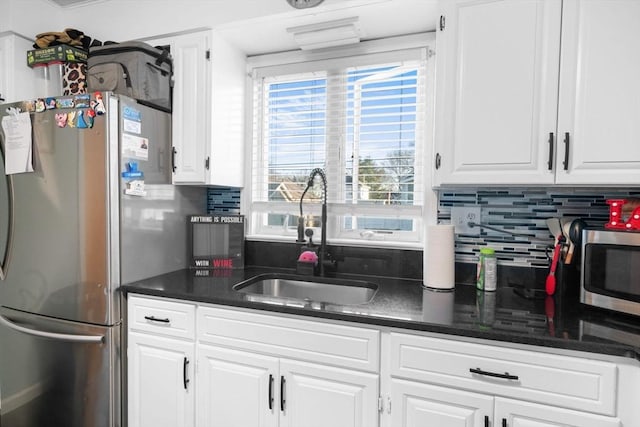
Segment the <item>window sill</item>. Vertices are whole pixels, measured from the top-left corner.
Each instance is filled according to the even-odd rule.
[[[334,245],[360,247],[373,248],[388,248],[414,250],[423,250],[424,246],[422,242],[399,242],[359,239],[327,239],[327,245]],[[294,236],[262,235],[257,234],[245,236],[245,240],[251,241],[272,242],[280,242],[291,243],[295,242],[296,237]],[[314,239],[314,243],[319,244],[319,240]]]

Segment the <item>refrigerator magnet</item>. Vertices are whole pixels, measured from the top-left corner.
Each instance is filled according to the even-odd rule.
[[[55,119],[56,123],[59,128],[63,128],[66,126],[67,120],[67,114],[65,113],[56,113],[55,115]]]
[[[76,95],[74,98],[75,107],[78,108],[88,108],[90,105],[90,95],[86,94],[79,94],[81,95]]]
[[[75,107],[75,104],[72,98],[64,98],[62,99],[56,99],[56,107],[58,108],[62,108],[66,109]]]
[[[143,179],[144,175],[142,171],[138,170],[138,166],[137,162],[127,162],[125,165],[126,170],[121,173],[122,177],[126,179],[133,179],[138,178]]]
[[[67,126],[71,128],[75,128],[76,126],[75,120],[76,116],[76,112],[74,111],[70,111],[72,112],[67,113]]]
[[[139,196],[141,197],[146,195],[144,180],[133,180],[126,183],[125,194],[133,196]]]
[[[88,126],[84,118],[84,115],[82,110],[79,110],[77,113],[77,127],[83,129],[87,128]]]
[[[96,115],[96,112],[92,109],[88,109],[86,112],[86,118],[87,126],[90,128],[92,128],[94,123],[94,119]]]
[[[98,114],[96,115],[102,115],[106,113],[106,109],[104,103],[102,94],[100,92],[96,92],[94,96],[95,96],[95,103],[93,106],[94,111]]]
[[[41,98],[40,98],[36,100],[36,102],[35,111],[39,113],[45,111],[46,107],[45,100]]]

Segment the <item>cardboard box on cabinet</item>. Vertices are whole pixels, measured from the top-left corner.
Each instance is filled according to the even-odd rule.
[[[27,51],[27,65],[32,68],[41,65],[48,65],[52,63],[86,63],[88,58],[88,53],[84,50],[71,46],[62,44],[55,46],[40,49],[36,49]]]
[[[38,94],[40,97],[63,96],[82,94],[87,92],[86,84],[87,64],[88,55],[86,51],[67,45],[59,45],[55,46],[27,51],[27,65],[33,69],[36,76],[36,80],[38,87]]]

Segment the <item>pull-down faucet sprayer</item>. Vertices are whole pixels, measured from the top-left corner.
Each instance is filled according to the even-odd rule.
[[[322,183],[323,189],[321,217],[321,239],[318,260],[320,268],[320,275],[324,277],[324,264],[326,245],[327,204],[327,185],[326,176],[323,169],[319,168],[311,170],[307,185],[300,198],[300,215],[298,219],[298,234],[297,243],[305,243],[305,234],[304,219],[302,207],[303,200],[308,190],[313,186],[315,177],[320,176]]]

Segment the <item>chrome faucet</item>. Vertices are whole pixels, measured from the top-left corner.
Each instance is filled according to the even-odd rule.
[[[306,243],[305,238],[305,232],[304,219],[302,207],[303,200],[308,190],[313,186],[315,177],[320,175],[323,187],[323,191],[321,217],[321,241],[318,255],[319,269],[320,276],[324,276],[324,267],[326,244],[327,205],[327,185],[326,176],[323,169],[317,168],[311,171],[307,184],[307,185],[300,198],[300,215],[298,219],[298,234],[297,243]],[[309,241],[312,243],[311,235],[309,235]]]

